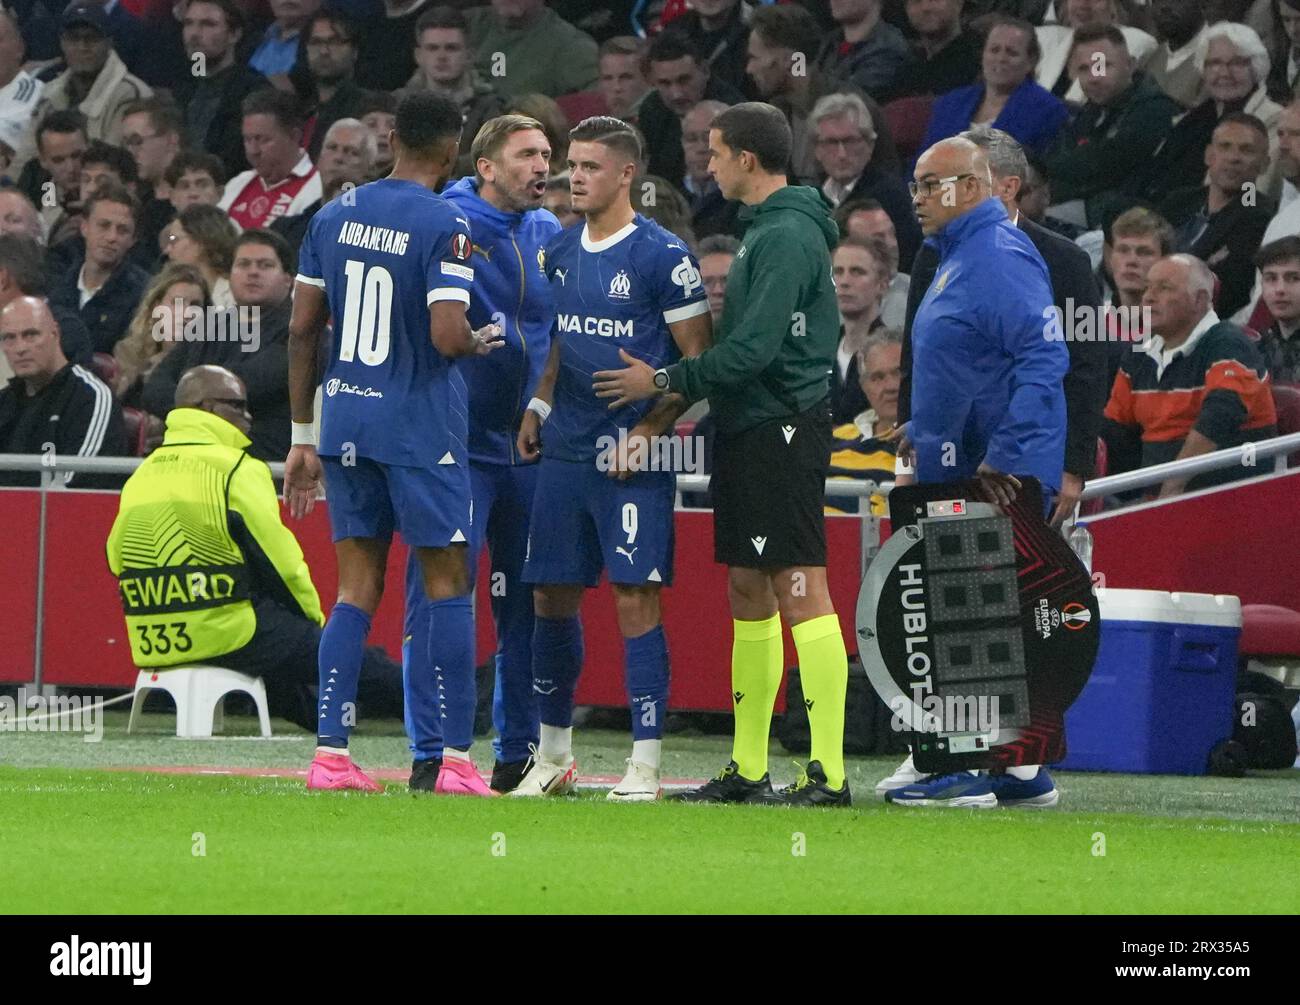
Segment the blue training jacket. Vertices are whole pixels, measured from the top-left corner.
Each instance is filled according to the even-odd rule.
[[[506,345],[483,357],[464,357],[457,364],[468,388],[469,416],[468,454],[472,462],[506,465],[517,464],[516,435],[525,407],[533,394],[548,355],[554,312],[549,282],[544,271],[543,245],[562,228],[554,215],[545,209],[513,214],[497,209],[479,196],[477,178],[466,177],[447,187],[441,194],[468,217],[473,247],[470,263],[475,273],[468,316],[471,326],[477,329],[495,320],[503,326]]]
[[[913,328],[912,417],[908,432],[916,453],[916,479],[921,483],[970,479],[984,460],[1000,472],[1037,477],[1047,491],[1060,489],[1064,458],[1066,411],[1062,381],[1069,365],[1068,351],[1051,309],[1054,302],[1048,268],[1029,238],[1012,223],[1000,201],[991,197],[929,238],[941,255],[936,277],[918,307]]]

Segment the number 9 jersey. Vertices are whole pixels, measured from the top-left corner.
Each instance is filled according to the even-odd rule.
[[[319,454],[328,457],[350,454],[388,465],[429,468],[441,464],[466,465],[467,399],[465,385],[453,362],[440,354],[430,339],[430,306],[442,300],[468,304],[474,275],[470,262],[472,247],[467,219],[451,203],[415,181],[384,179],[347,191],[321,208],[313,217],[300,250],[297,280],[325,289],[333,324],[333,342],[325,374]]]

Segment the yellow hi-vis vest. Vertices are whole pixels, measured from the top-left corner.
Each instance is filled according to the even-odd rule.
[[[250,441],[234,425],[213,414],[193,408],[176,408],[168,415],[165,441],[131,476],[122,490],[119,511],[106,544],[108,563],[118,582],[133,658],[137,667],[164,667],[197,662],[231,653],[248,643],[257,627],[252,598],[254,582],[245,548],[259,550],[259,568],[272,567],[284,586],[274,592],[295,602],[305,617],[321,625],[325,620],[299,544],[281,520],[277,495],[268,466],[244,452]]]

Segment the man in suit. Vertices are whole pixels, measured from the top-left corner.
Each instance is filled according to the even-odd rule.
[[[897,175],[875,164],[875,150],[878,139],[869,111],[860,96],[852,93],[827,95],[819,100],[808,117],[818,163],[826,177],[820,191],[835,208],[854,200],[873,199],[882,206],[894,225],[903,261],[911,261],[920,245],[922,237],[906,188]]]
[[[994,193],[1004,203],[1010,216],[1035,245],[1048,267],[1056,308],[1060,313],[1071,360],[1064,381],[1067,417],[1066,451],[1062,484],[1051,521],[1058,526],[1070,516],[1082,492],[1084,481],[1094,473],[1096,446],[1107,396],[1108,355],[1106,342],[1077,340],[1070,337],[1082,312],[1093,312],[1094,331],[1105,332],[1101,311],[1101,295],[1094,278],[1088,254],[1075,244],[1033,223],[1020,212],[1015,201],[1029,167],[1022,147],[1007,133],[987,127],[978,127],[961,134],[986,151],[993,177]],[[911,419],[911,334],[917,308],[933,280],[939,259],[936,248],[926,243],[913,263],[905,326],[898,424]]]

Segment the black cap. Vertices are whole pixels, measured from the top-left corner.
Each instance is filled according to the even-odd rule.
[[[94,28],[105,36],[109,36],[108,21],[108,16],[100,4],[83,2],[70,5],[62,15],[61,24],[62,31],[78,25],[87,25]]]

